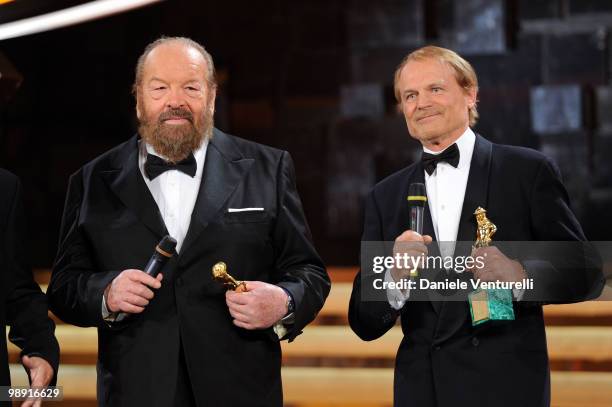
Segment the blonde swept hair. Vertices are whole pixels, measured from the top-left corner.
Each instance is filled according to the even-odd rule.
[[[411,61],[420,61],[428,59],[435,59],[448,64],[454,71],[456,80],[460,87],[467,91],[473,89],[478,93],[478,82],[476,73],[471,64],[455,52],[449,49],[430,45],[418,49],[407,55],[401,62],[397,68],[394,75],[394,92],[397,102],[401,104],[401,100],[400,91],[398,87],[399,78],[404,67]],[[475,102],[473,106],[469,107],[469,125],[472,126],[476,124],[479,116]]]

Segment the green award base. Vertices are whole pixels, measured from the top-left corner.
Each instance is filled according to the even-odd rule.
[[[468,295],[473,326],[481,324],[490,320],[514,320],[515,318],[512,300],[512,291],[507,289],[478,289]]]

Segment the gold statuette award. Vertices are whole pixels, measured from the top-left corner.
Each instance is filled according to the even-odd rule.
[[[512,301],[512,291],[507,289],[478,289],[468,295],[473,326],[483,323],[490,320],[514,320],[514,313]],[[493,236],[498,228],[487,218],[485,209],[479,206],[474,213],[477,223],[476,241],[473,247],[478,248],[490,246]]]
[[[227,271],[227,265],[223,262],[218,262],[213,266],[212,271],[213,279],[221,282],[227,288],[239,292],[246,292],[247,290],[246,283],[243,281],[239,281],[233,278]]]

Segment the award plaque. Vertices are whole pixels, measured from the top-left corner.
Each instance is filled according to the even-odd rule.
[[[212,271],[213,279],[221,282],[227,288],[239,292],[246,292],[247,290],[246,283],[243,281],[239,281],[233,278],[227,271],[227,265],[223,262],[218,262],[213,266]]]
[[[490,320],[515,320],[512,298],[512,291],[508,289],[478,289],[468,295],[473,326],[481,324]],[[478,207],[475,212],[477,223],[477,237],[473,248],[488,247],[492,241],[493,234],[497,231],[497,227],[487,218],[485,209]]]

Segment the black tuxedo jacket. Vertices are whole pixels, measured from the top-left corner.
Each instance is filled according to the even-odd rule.
[[[395,406],[441,407],[496,406],[544,407],[550,404],[550,381],[545,333],[541,303],[526,301],[514,303],[515,321],[491,321],[472,328],[468,302],[408,301],[399,312],[391,308],[385,296],[379,301],[362,301],[362,292],[369,289],[373,273],[362,268],[355,279],[349,310],[349,319],[352,329],[364,340],[374,340],[389,330],[400,315],[404,337],[397,352],[394,386]],[[488,217],[498,226],[493,241],[585,241],[580,225],[570,209],[568,197],[555,165],[539,152],[524,148],[493,144],[477,135],[459,226],[457,241],[474,242],[476,234],[475,209],[479,206],[486,208]],[[364,231],[362,241],[392,241],[409,227],[409,210],[406,200],[409,185],[414,182],[425,183],[423,166],[418,162],[392,175],[376,185],[366,202]],[[567,273],[555,267],[553,258],[550,262],[536,261],[524,263],[528,276],[535,279],[534,286],[555,290],[554,298],[574,301],[597,296],[603,286],[603,276],[596,260],[592,260],[593,266]],[[436,238],[427,204],[425,208],[424,233]],[[532,295],[525,290],[525,301]]]
[[[47,314],[47,299],[33,278],[28,259],[28,247],[25,237],[25,216],[22,203],[20,182],[16,176],[0,168],[0,238],[0,325],[10,325],[9,340],[22,349],[21,355],[40,356],[49,362],[57,375],[59,359],[59,347],[54,334],[55,325]],[[0,340],[0,385],[9,387],[10,383],[6,340]]]
[[[152,254],[155,246],[167,232],[155,202],[137,166],[137,136],[88,163],[71,177],[62,224],[60,245],[49,289],[51,310],[66,322],[81,326],[97,326],[99,335],[98,378],[98,397],[100,406],[170,406],[174,397],[180,344],[183,348],[197,406],[282,406],[280,344],[272,329],[249,331],[234,326],[225,302],[224,288],[210,276],[212,267],[218,261],[227,262],[229,273],[239,280],[260,280],[282,286],[292,294],[295,302],[295,323],[287,338],[292,341],[320,310],[329,291],[330,282],[323,264],[314,248],[296,189],[293,166],[288,153],[231,136],[215,130],[207,149],[201,184],[188,232],[180,253],[165,265],[162,285],[144,312],[110,328],[101,318],[102,291],[120,271],[130,268],[142,269]],[[228,212],[228,208],[257,208],[264,208],[263,212]]]

